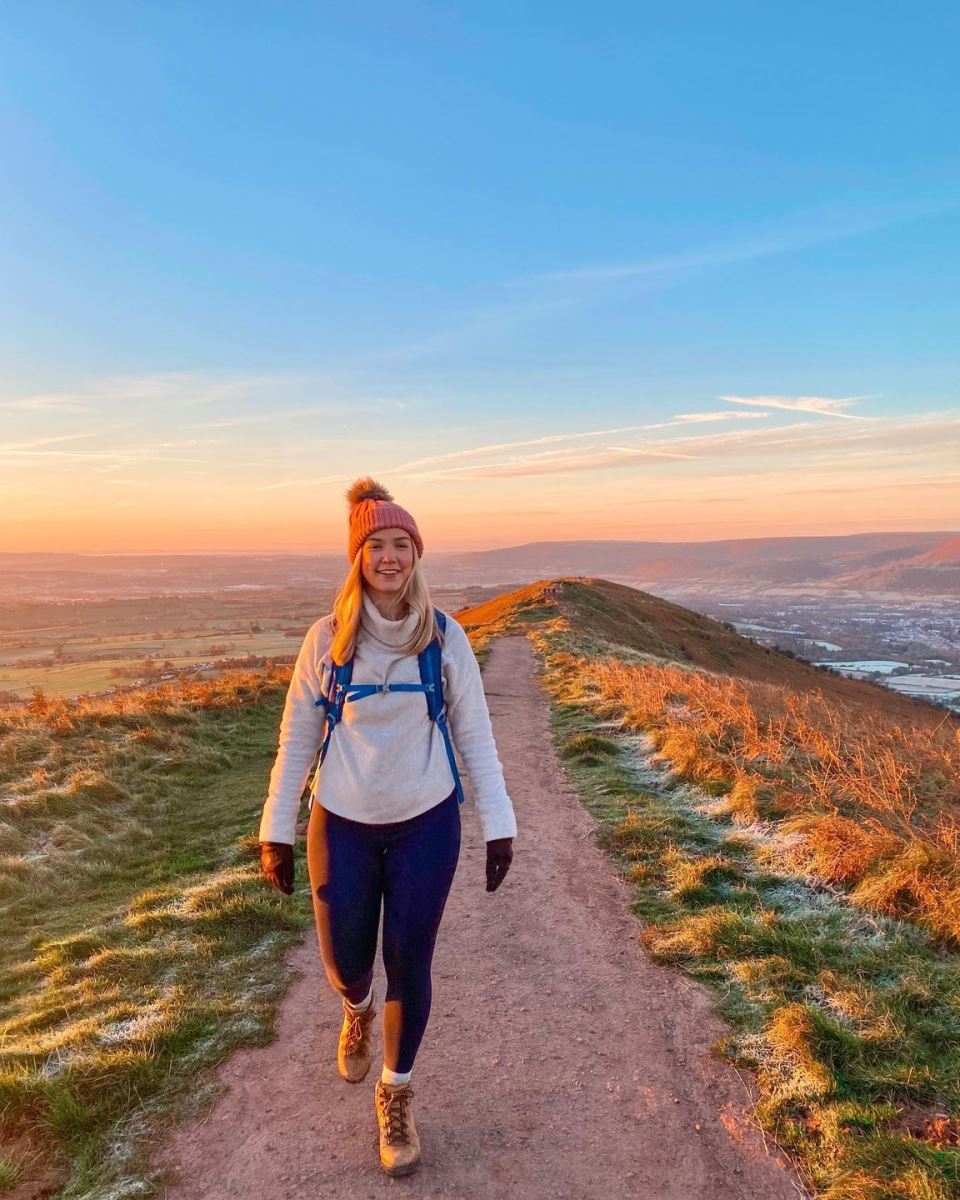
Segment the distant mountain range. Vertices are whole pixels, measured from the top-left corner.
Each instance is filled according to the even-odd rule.
[[[606,577],[647,589],[665,585],[701,586],[747,585],[752,589],[806,585],[825,590],[858,590],[874,592],[900,592],[926,596],[954,596],[960,594],[960,533],[942,532],[856,534],[840,536],[739,539],[705,542],[598,541],[537,542],[503,549],[444,556],[444,568],[502,578],[530,579],[577,574]]]
[[[951,598],[960,595],[960,533],[948,531],[909,533],[873,533],[831,536],[764,538],[693,542],[586,540],[580,541],[544,541],[497,549],[457,553],[428,551],[424,564],[433,587],[519,584],[556,576],[598,576],[646,589],[704,590],[738,588],[756,593],[768,589],[810,588],[821,591],[879,593]],[[47,554],[0,554],[0,601],[13,602],[40,599],[86,600],[104,597],[165,595],[243,589],[333,588],[343,577],[347,563],[343,553],[312,555],[225,554],[107,555]]]
[[[915,555],[897,559],[881,565],[861,569],[839,578],[837,582],[844,586],[860,587],[872,590],[909,592],[915,594],[960,594],[960,536],[953,535],[935,543],[932,547]]]

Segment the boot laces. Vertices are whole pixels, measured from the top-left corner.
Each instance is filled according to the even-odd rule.
[[[362,1044],[364,1037],[364,1018],[369,1016],[369,1009],[357,1011],[345,1006],[345,1014],[347,1021],[347,1026],[345,1036],[345,1051],[350,1052]]]
[[[385,1126],[385,1138],[388,1144],[408,1141],[407,1120],[409,1103],[413,1095],[412,1089],[407,1086],[401,1091],[389,1092],[383,1087],[380,1092],[380,1107],[382,1119]]]

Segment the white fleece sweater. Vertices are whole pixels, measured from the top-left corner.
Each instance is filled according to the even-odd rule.
[[[414,817],[442,801],[455,787],[441,731],[429,717],[423,692],[385,692],[347,702],[332,735],[322,769],[316,773],[311,789],[316,801],[329,811],[365,823],[385,823]],[[326,615],[308,629],[293,671],[279,731],[279,742],[259,831],[259,840],[293,844],[301,797],[325,734],[323,710],[314,703],[328,691],[331,668],[332,614]],[[516,822],[495,744],[479,667],[463,627],[448,615],[441,659],[444,697],[451,737],[472,783],[485,840],[516,836]],[[400,647],[411,638],[417,619],[413,612],[399,622],[383,618],[365,591],[352,675],[352,683],[420,683],[417,655],[404,655]]]

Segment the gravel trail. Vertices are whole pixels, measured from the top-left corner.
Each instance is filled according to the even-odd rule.
[[[723,1030],[707,991],[678,972],[650,963],[638,941],[639,923],[629,910],[629,894],[592,840],[593,819],[581,808],[552,747],[547,701],[535,678],[535,657],[526,637],[508,637],[494,643],[484,673],[497,744],[520,827],[511,871],[496,894],[484,892],[484,843],[468,789],[460,862],[437,942],[432,1014],[413,1074],[414,1110],[424,1150],[419,1172],[393,1181],[379,1170],[373,1092],[379,1056],[364,1083],[350,1086],[337,1075],[335,1055],[342,1008],[322,973],[313,931],[290,959],[303,973],[284,997],[272,1046],[236,1052],[217,1069],[225,1090],[206,1118],[173,1131],[153,1162],[179,1172],[179,1182],[165,1188],[164,1200],[291,1200],[380,1198],[401,1188],[426,1200],[611,1200],[794,1200],[803,1193],[789,1167],[768,1149],[750,1117],[750,1085],[709,1051]],[[379,960],[375,984],[379,1007],[385,987]]]

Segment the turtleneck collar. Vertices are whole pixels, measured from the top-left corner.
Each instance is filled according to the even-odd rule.
[[[365,589],[362,595],[363,607],[361,617],[361,626],[384,644],[395,647],[402,646],[410,640],[416,628],[418,618],[416,611],[412,610],[401,620],[391,620],[384,617],[379,611]]]

